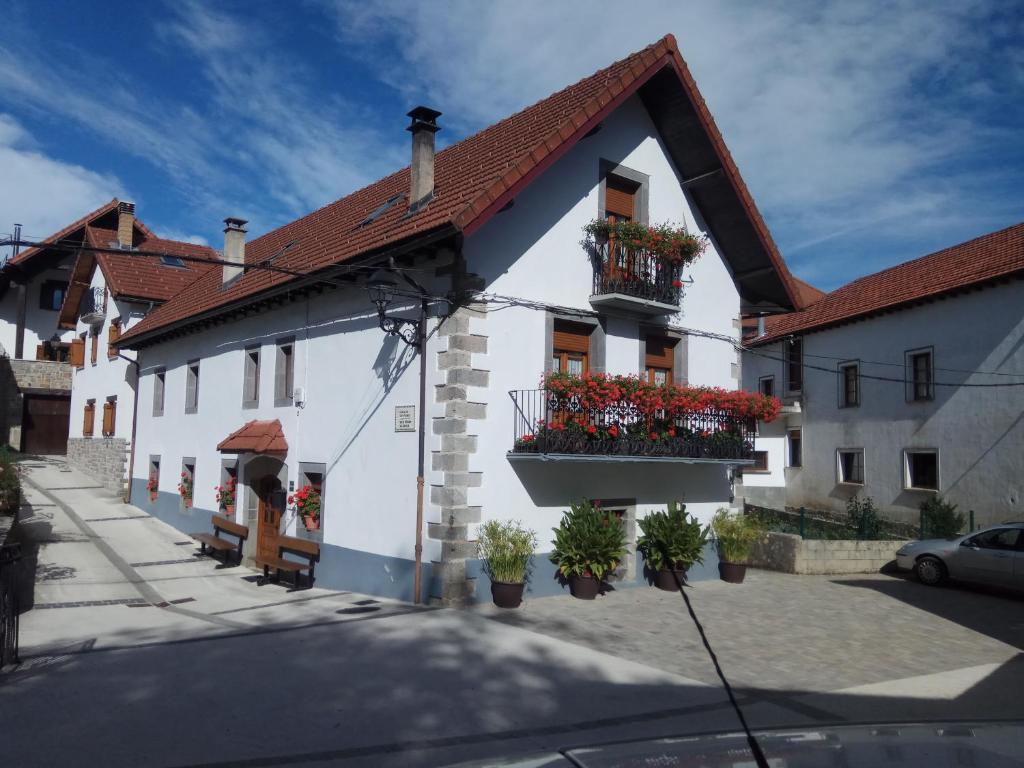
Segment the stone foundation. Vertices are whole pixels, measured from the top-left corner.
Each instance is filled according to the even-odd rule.
[[[49,361],[23,360],[0,357],[0,443],[17,448],[21,445],[23,401],[25,392],[52,393],[70,393],[72,382],[72,369],[70,363]]]
[[[97,480],[108,490],[119,495],[126,493],[126,476],[129,446],[128,441],[122,438],[68,438],[67,457],[70,463]]]
[[[749,561],[751,566],[795,574],[832,574],[875,573],[895,559],[895,552],[906,542],[890,540],[806,540],[795,534],[768,532],[763,539],[755,543]]]

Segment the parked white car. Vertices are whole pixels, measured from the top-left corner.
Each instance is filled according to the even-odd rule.
[[[911,542],[903,546],[895,555],[898,569],[914,572],[923,584],[938,585],[947,578],[1024,589],[1024,522],[1008,522],[952,539],[935,539]]]

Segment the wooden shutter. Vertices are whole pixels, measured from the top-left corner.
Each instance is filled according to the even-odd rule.
[[[91,345],[90,360],[92,365],[96,365],[98,357],[98,336],[94,333],[91,337]]]
[[[85,343],[83,339],[79,338],[71,341],[70,361],[73,366],[79,368],[84,367]]]
[[[118,350],[112,345],[118,341],[121,334],[121,326],[120,319],[111,323],[108,330],[108,346],[107,353],[108,359],[115,359],[118,355]]]
[[[609,175],[606,180],[605,199],[605,216],[611,215],[632,220],[636,219],[635,208],[636,185]]]
[[[104,402],[103,411],[102,431],[104,436],[111,436],[114,431],[115,416],[114,409],[114,403],[110,401]]]
[[[589,353],[590,345],[590,337],[592,330],[592,326],[580,323],[556,320],[554,325],[553,348],[557,351],[563,351]]]
[[[47,360],[46,355],[45,348],[43,344],[38,344],[36,351],[36,360]]]
[[[665,379],[668,384],[673,382],[674,356],[676,340],[667,337],[657,336],[647,336],[645,342],[645,367],[649,383],[655,383],[655,371],[666,371]]]
[[[95,406],[94,402],[87,402],[84,409],[83,436],[89,437],[93,436],[94,426]]]

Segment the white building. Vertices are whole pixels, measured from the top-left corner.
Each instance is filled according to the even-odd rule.
[[[318,580],[334,587],[411,598],[417,536],[423,535],[423,595],[453,604],[472,598],[480,570],[474,555],[474,525],[485,519],[517,519],[541,533],[531,588],[536,595],[560,590],[547,557],[551,530],[571,501],[590,497],[621,510],[631,536],[636,518],[677,498],[704,521],[731,499],[731,470],[749,454],[711,460],[700,455],[581,455],[573,450],[512,452],[545,407],[537,382],[552,367],[647,376],[732,389],[739,385],[738,344],[741,313],[793,309],[796,289],[670,36],[660,42],[437,154],[433,153],[436,111],[413,110],[413,166],[246,244],[244,222],[227,219],[224,259],[241,265],[212,270],[125,333],[117,345],[138,351],[141,372],[132,501],[185,532],[205,529],[218,506],[214,488],[234,476],[238,482],[236,521],[250,525],[246,554],[272,548],[280,532],[322,540]],[[669,281],[611,282],[580,243],[587,222],[611,214],[652,222],[671,221],[710,236],[710,247],[684,275],[685,299]],[[385,335],[365,285],[370,272],[388,265],[401,288],[386,316],[416,319],[421,295],[405,277],[426,289],[426,357],[394,335]],[[276,510],[274,491],[320,486],[323,503],[321,530],[307,531],[292,509]],[[416,530],[418,440],[425,441],[426,480],[423,528]],[[426,414],[419,412],[419,364],[425,364]],[[628,562],[621,584],[638,583],[636,562]],[[191,506],[178,493],[182,475],[193,486]],[[146,485],[153,478],[159,489],[152,499]],[[421,414],[428,427],[416,434]]]
[[[745,469],[737,494],[756,504],[841,510],[852,495],[869,496],[887,517],[916,523],[921,502],[937,493],[957,504],[964,513],[974,509],[977,526],[1022,517],[1024,504],[1024,282],[1024,223],[853,281],[800,311],[766,319],[760,335],[747,338],[743,369],[745,387],[771,390],[786,403],[782,419],[762,427],[756,442],[758,467]]]

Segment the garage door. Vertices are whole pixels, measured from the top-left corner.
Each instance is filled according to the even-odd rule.
[[[35,395],[25,394],[24,399],[21,448],[22,453],[41,455],[66,454],[69,427],[70,405],[70,395]]]

